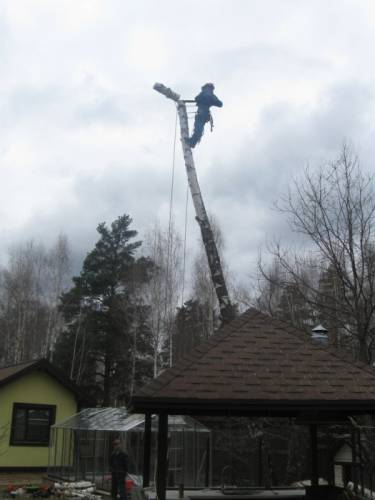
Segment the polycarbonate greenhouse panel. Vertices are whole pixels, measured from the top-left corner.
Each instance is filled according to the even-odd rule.
[[[75,430],[110,431],[116,431],[120,432],[129,431],[144,431],[144,414],[135,414],[129,415],[125,407],[119,408],[91,408],[85,409],[75,415],[55,424],[53,428],[59,428]],[[170,430],[179,431],[186,431],[191,430],[197,432],[210,432],[207,427],[188,416],[183,416],[177,415],[168,417],[168,425]],[[157,431],[157,419],[155,415],[152,418],[152,429]]]

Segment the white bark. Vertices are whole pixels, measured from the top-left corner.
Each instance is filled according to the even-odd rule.
[[[188,181],[196,214],[196,218],[199,224],[211,274],[212,281],[218,298],[221,316],[224,323],[234,318],[234,310],[229,298],[219,256],[213,234],[206,211],[198,182],[192,151],[187,141],[189,137],[189,130],[188,121],[185,103],[181,100],[179,95],[174,92],[170,89],[159,83],[154,85],[154,89],[176,102],[180,124],[181,134],[181,140]]]
[[[172,223],[171,228],[168,232],[164,230],[156,223],[153,229],[145,236],[144,247],[146,255],[150,256],[156,267],[151,279],[143,288],[143,294],[151,308],[150,315],[150,324],[154,354],[154,376],[156,377],[159,373],[159,360],[163,345],[168,338],[170,345],[170,365],[172,361],[171,351],[172,347],[172,330],[176,308],[181,289],[182,265],[182,243],[178,234],[175,230]]]
[[[201,193],[198,181],[192,152],[190,147],[187,142],[189,135],[188,121],[186,109],[186,105],[180,101],[177,106],[181,131],[181,140],[187,175],[189,185],[198,223],[202,222],[208,219]]]

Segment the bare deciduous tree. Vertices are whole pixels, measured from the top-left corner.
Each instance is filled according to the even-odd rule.
[[[1,296],[1,319],[5,336],[5,361],[17,363],[26,358],[33,358],[41,345],[37,336],[37,332],[43,329],[42,326],[45,320],[45,311],[43,310],[41,298],[42,292],[41,279],[44,257],[44,248],[40,245],[36,245],[32,240],[27,243],[11,248],[8,266],[2,271],[2,284],[0,292]]]
[[[65,235],[60,234],[57,239],[55,245],[48,251],[46,256],[45,281],[45,297],[49,307],[48,316],[48,320],[45,346],[43,354],[45,357],[50,358],[57,338],[63,326],[63,321],[61,313],[59,310],[59,299],[63,292],[66,291],[70,283],[71,269],[71,257],[68,239]]]
[[[287,215],[291,228],[303,237],[307,247],[306,253],[293,254],[285,250],[279,245],[274,245],[272,251],[280,271],[276,280],[268,270],[260,264],[261,276],[270,284],[281,284],[284,291],[286,287],[295,287],[303,300],[313,308],[314,313],[335,325],[340,332],[356,341],[359,360],[370,362],[373,337],[375,302],[375,262],[374,229],[375,203],[373,179],[362,171],[357,158],[345,144],[337,161],[323,166],[315,171],[306,168],[300,180],[294,182],[287,196],[279,205],[279,210]]]
[[[52,249],[47,251],[44,246],[31,241],[13,246],[10,250],[8,263],[0,273],[0,323],[4,338],[1,356],[4,363],[17,363],[27,359],[31,359],[43,356],[48,356],[52,348],[59,322],[59,315],[57,311],[57,302],[69,276],[69,254],[67,242],[65,236],[60,236]]]
[[[181,238],[172,225],[170,231],[164,230],[156,222],[154,227],[146,236],[144,246],[145,253],[153,261],[155,268],[153,275],[149,283],[145,284],[144,291],[146,299],[146,303],[150,304],[151,311],[150,318],[150,325],[154,355],[154,376],[158,375],[161,365],[160,355],[166,343],[169,348],[169,364],[172,364],[172,331],[177,307],[181,290],[182,264],[182,245]]]

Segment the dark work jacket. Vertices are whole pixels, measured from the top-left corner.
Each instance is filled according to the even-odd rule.
[[[110,458],[110,462],[111,472],[116,475],[119,476],[126,476],[127,472],[127,466],[128,458],[125,452],[121,450],[114,450],[111,455]]]
[[[206,122],[210,120],[210,113],[209,109],[211,106],[222,107],[223,105],[222,101],[219,100],[213,92],[212,90],[208,89],[203,89],[195,98],[198,108],[197,114]]]

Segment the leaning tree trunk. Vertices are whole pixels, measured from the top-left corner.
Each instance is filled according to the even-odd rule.
[[[180,124],[181,134],[181,140],[187,175],[190,190],[196,214],[196,219],[200,227],[202,238],[206,253],[212,281],[215,289],[219,304],[221,318],[224,323],[228,322],[234,318],[234,308],[230,301],[218,252],[211,226],[206,211],[200,190],[191,149],[187,141],[189,134],[188,120],[185,103],[180,98],[180,96],[162,84],[156,83],[154,89],[176,102]]]

